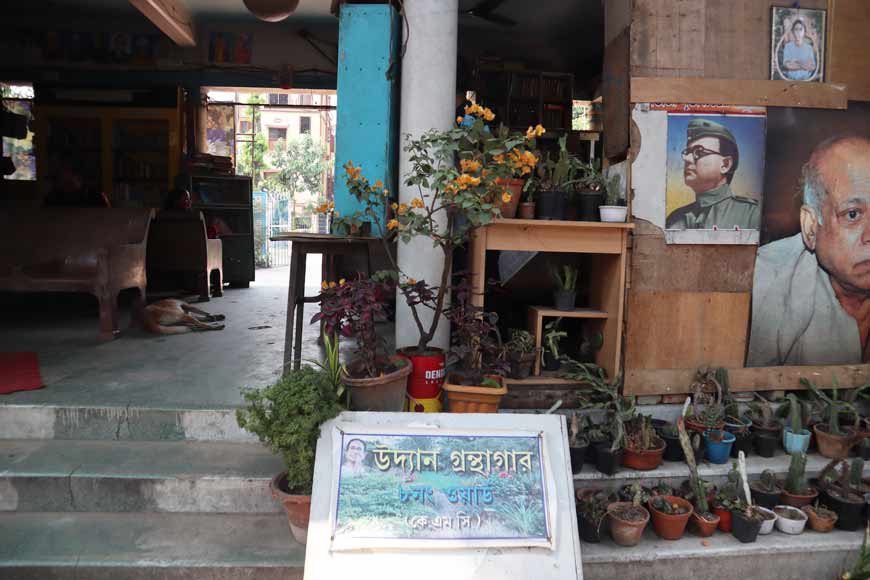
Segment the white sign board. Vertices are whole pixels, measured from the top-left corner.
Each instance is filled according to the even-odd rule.
[[[305,580],[351,577],[358,579],[442,580],[523,578],[548,579],[583,579],[565,418],[556,415],[347,413],[324,425],[318,442],[305,568]]]

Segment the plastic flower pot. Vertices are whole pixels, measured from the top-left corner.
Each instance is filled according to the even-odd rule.
[[[810,528],[814,531],[825,533],[832,531],[838,518],[835,512],[828,510],[823,511],[817,510],[812,506],[805,506],[801,509],[808,515]]]
[[[751,485],[751,492],[753,501],[759,506],[769,509],[771,509],[782,502],[780,502],[781,491],[769,492],[757,489]]]
[[[747,517],[743,510],[732,510],[732,534],[736,539],[742,543],[752,543],[756,541],[759,532],[762,524],[762,520]]]
[[[576,291],[554,290],[554,305],[557,310],[564,311],[572,311],[575,309],[576,299]]]
[[[607,519],[605,516],[597,525],[594,521],[587,519],[584,513],[578,511],[577,515],[578,521],[578,529],[581,539],[586,542],[593,543],[599,543],[601,540],[601,533]]]
[[[599,221],[600,217],[599,208],[603,200],[603,193],[592,191],[581,191],[578,195],[578,219],[581,221]]]
[[[581,472],[589,446],[588,442],[586,445],[569,447],[570,459],[571,459],[572,473],[576,474]]]
[[[502,377],[491,375],[486,376],[498,382],[499,387],[481,386],[469,386],[461,385],[450,375],[444,385],[444,389],[447,394],[449,413],[497,413],[501,398],[507,393],[507,388],[504,384]]]
[[[601,205],[599,208],[600,218],[602,222],[611,222],[609,223],[625,222],[627,215],[627,206],[613,206]]]
[[[509,377],[516,379],[527,379],[531,374],[533,365],[534,365],[536,354],[535,352],[519,354],[509,353],[508,359],[510,366],[510,370]]]
[[[408,377],[411,373],[413,368],[410,360],[394,354],[389,360],[398,367],[395,371],[373,378],[354,378],[346,374],[342,376],[342,382],[350,389],[350,406],[353,411],[375,411],[400,412],[404,410]],[[354,367],[353,362],[349,367]]]
[[[687,511],[682,514],[668,514],[658,510],[654,507],[652,498],[648,503],[648,509],[651,515],[654,529],[657,535],[663,539],[668,540],[677,540],[682,537],[689,520],[693,512],[693,508],[691,503],[685,499],[674,496],[662,496],[661,499],[673,506],[679,506]]]
[[[790,427],[785,427],[783,430],[783,446],[787,453],[791,454],[798,453],[806,453],[809,447],[811,436],[810,431],[805,429],[800,431],[799,433],[794,433]]]
[[[607,475],[613,475],[617,470],[621,462],[623,451],[621,448],[616,451],[612,451],[610,442],[599,443],[596,447],[596,469],[601,473]]]
[[[669,437],[665,435],[660,435],[665,442],[666,446],[663,455],[663,461],[674,461],[679,462],[686,458],[678,437]]]
[[[626,447],[623,452],[622,459],[622,465],[640,471],[650,471],[656,469],[662,462],[665,445],[663,441],[657,449],[647,450],[637,450],[630,447]]]
[[[551,371],[555,371],[560,369],[561,365],[561,361],[557,358],[553,356],[548,350],[544,350],[541,355],[542,365],[544,370]]]
[[[762,521],[759,531],[759,535],[767,535],[772,532],[778,515],[771,509],[765,508],[760,506],[756,506],[757,512],[762,514],[764,518]]]
[[[774,456],[778,447],[779,439],[774,435],[768,432],[762,432],[754,434],[754,445],[756,453],[761,457],[770,458]]]
[[[745,455],[749,455],[753,448],[754,440],[750,432],[746,431],[741,431],[743,432],[731,433],[735,436],[735,440],[730,450],[730,456],[733,458],[739,458],[739,451],[743,451]],[[774,450],[778,441],[774,439]]]
[[[630,502],[615,502],[607,507],[611,537],[617,545],[628,547],[637,545],[650,518],[649,512],[643,506],[635,506]]]
[[[778,438],[782,430],[782,425],[778,423],[774,423],[771,425],[761,425],[763,424],[752,422],[752,432],[757,434],[760,433],[768,433]]]
[[[537,193],[536,210],[536,215],[537,219],[546,220],[563,220],[565,215],[566,197],[566,193],[561,191],[554,191],[541,191]]]
[[[821,503],[837,514],[836,528],[844,530],[851,531],[860,529],[865,525],[866,521],[864,510],[865,506],[865,502],[849,501],[834,496],[825,491],[820,499]]]
[[[278,474],[272,478],[270,485],[272,497],[281,503],[287,515],[291,533],[295,540],[304,545],[306,541],[310,515],[311,501],[311,495],[296,495],[285,492],[287,471]]]
[[[701,517],[697,512],[693,512],[691,519],[693,532],[700,537],[711,537],[719,525],[721,519],[718,515],[712,514],[714,518],[709,520]]]
[[[713,506],[713,513],[719,517],[718,529],[723,532],[728,533],[732,531],[732,514],[730,510],[720,507]]]
[[[736,439],[733,434],[720,430],[707,430],[704,435],[707,459],[712,463],[717,464],[725,464],[729,461],[731,447]],[[718,441],[713,438],[720,438],[722,439]]]
[[[787,534],[796,535],[803,532],[808,520],[808,515],[800,509],[792,506],[780,505],[773,508],[777,515],[776,524],[777,529],[782,532]]]
[[[833,435],[827,432],[827,425],[821,424],[816,424],[814,430],[819,452],[824,457],[835,459],[844,459],[848,458],[850,449],[855,440],[854,432],[847,427],[842,430],[848,434],[844,435]]]
[[[518,215],[518,219],[535,219],[536,207],[535,202],[523,202],[519,204]]]
[[[817,490],[810,487],[810,491],[805,494],[794,494],[783,489],[780,495],[780,504],[787,505],[799,508],[813,503],[819,494]]]

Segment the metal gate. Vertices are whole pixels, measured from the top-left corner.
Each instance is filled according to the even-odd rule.
[[[254,203],[254,215],[256,258],[256,267],[263,268],[290,266],[290,243],[285,241],[277,242],[271,241],[271,237],[281,233],[294,232],[311,232],[326,233],[326,216],[321,214],[313,214],[308,212],[303,208],[294,208],[290,200],[261,191],[253,193]],[[301,210],[300,213],[294,213],[294,209]]]

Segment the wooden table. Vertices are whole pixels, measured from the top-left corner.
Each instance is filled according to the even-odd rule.
[[[367,272],[371,270],[369,247],[371,243],[381,243],[379,238],[291,232],[286,232],[270,237],[271,241],[288,241],[292,243],[289,279],[283,366],[284,375],[291,367],[291,359],[293,369],[299,369],[301,364],[302,333],[304,312],[304,303],[317,302],[317,297],[304,297],[304,291],[307,254],[323,254],[322,279],[330,281],[336,279],[335,257],[341,255],[362,255],[365,259]],[[294,327],[294,310],[296,313]]]
[[[630,223],[618,223],[506,219],[497,219],[488,225],[475,230],[471,243],[472,304],[483,308],[486,276],[486,250],[504,250],[594,254],[592,282],[589,294],[596,317],[603,321],[604,344],[597,354],[597,364],[607,370],[609,376],[614,377],[620,367],[623,310],[628,233],[635,227]]]

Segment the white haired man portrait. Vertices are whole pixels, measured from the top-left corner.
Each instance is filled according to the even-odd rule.
[[[747,366],[763,366],[817,364],[854,364],[870,361],[870,137],[835,137],[818,145],[803,168],[803,204],[800,211],[801,233],[770,243],[758,249],[752,293],[752,319]]]

